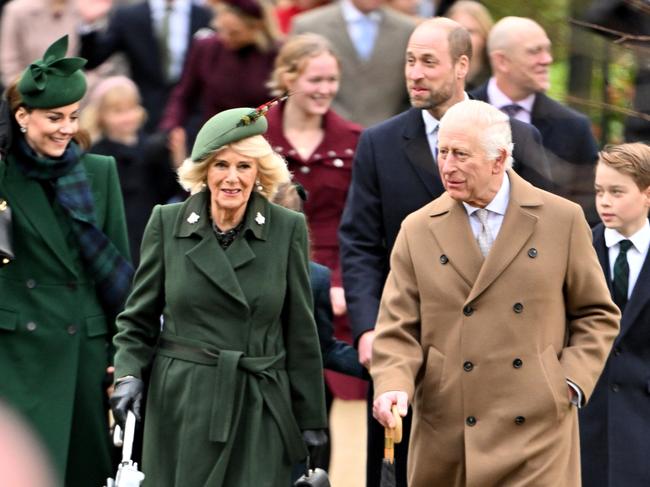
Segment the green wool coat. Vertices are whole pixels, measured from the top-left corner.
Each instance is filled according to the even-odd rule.
[[[192,195],[185,203],[155,207],[143,238],[141,264],[136,274],[133,291],[117,321],[116,351],[116,376],[149,377],[144,429],[143,466],[146,487],[284,487],[290,484],[290,466],[307,455],[299,430],[326,427],[322,367],[317,333],[311,310],[306,224],[302,215],[270,203],[254,192],[248,203],[244,230],[226,251],[221,248],[211,226],[208,191]],[[161,333],[161,314],[164,322]]]
[[[0,367],[3,379],[0,383],[0,399],[6,401],[25,417],[45,444],[59,473],[62,485],[64,476],[66,487],[101,486],[111,472],[106,397],[106,368],[109,363],[109,347],[113,332],[113,317],[106,316],[98,299],[92,277],[86,271],[82,263],[77,242],[69,221],[58,204],[51,204],[40,182],[23,176],[10,155],[6,163],[0,161],[0,195],[8,201],[13,213],[13,244],[16,260],[0,269]],[[115,162],[112,158],[89,154],[82,157],[94,198],[98,225],[126,258],[129,254],[124,212]]]

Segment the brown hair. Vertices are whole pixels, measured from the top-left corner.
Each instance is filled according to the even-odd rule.
[[[12,130],[15,134],[19,129],[17,121],[15,119],[16,112],[22,107],[29,112],[35,110],[31,107],[28,107],[23,101],[19,91],[17,87],[19,79],[18,77],[5,90],[4,95],[8,103],[12,115],[11,119],[12,125]],[[81,149],[86,150],[90,147],[91,143],[90,137],[87,131],[80,128],[73,137],[73,140],[79,145]]]
[[[262,18],[257,18],[230,4],[225,2],[217,2],[213,7],[215,14],[213,23],[216,27],[216,19],[221,12],[228,12],[232,13],[238,17],[251,29],[256,29],[255,40],[255,44],[258,49],[264,52],[270,51],[281,39],[281,35],[274,11],[274,7],[265,0],[257,0],[262,13]]]
[[[630,176],[642,192],[650,186],[650,147],[643,143],[639,142],[616,145],[609,145],[599,152],[599,158],[598,163],[610,167],[623,174]]]
[[[340,62],[333,49],[330,42],[325,38],[317,34],[310,33],[306,33],[290,37],[282,47],[279,52],[275,60],[274,67],[271,77],[267,84],[271,91],[272,96],[279,96],[287,91],[287,86],[286,82],[287,78],[293,81],[304,71],[310,58],[316,57],[324,53],[329,53],[336,59],[340,69]]]

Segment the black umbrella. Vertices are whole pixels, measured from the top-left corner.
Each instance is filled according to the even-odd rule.
[[[396,487],[394,456],[394,445],[401,442],[402,438],[402,420],[397,410],[397,406],[393,405],[391,410],[395,420],[395,428],[385,428],[385,437],[384,456],[382,464],[380,487]]]

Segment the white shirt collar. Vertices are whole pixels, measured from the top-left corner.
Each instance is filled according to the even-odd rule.
[[[646,220],[645,225],[630,237],[626,237],[616,230],[615,229],[605,228],[604,233],[605,243],[608,249],[616,245],[621,241],[626,239],[631,241],[634,247],[638,252],[643,253],[650,247],[650,224],[648,220]]]
[[[503,216],[506,212],[509,201],[510,187],[509,176],[505,172],[504,175],[501,186],[494,198],[485,208],[486,209],[492,212]],[[464,202],[463,205],[470,216],[479,209],[479,207],[475,207]]]
[[[488,82],[487,89],[487,93],[490,104],[500,109],[505,106],[515,104],[520,106],[529,114],[531,114],[536,95],[534,93],[523,99],[516,102],[512,100],[498,88],[495,78],[491,77]]]
[[[352,4],[351,0],[341,0],[341,5],[343,17],[346,23],[352,23],[361,21],[366,20],[370,20],[374,22],[379,23],[382,17],[380,10],[376,10],[369,13],[365,14]]]
[[[174,0],[172,9],[176,12],[189,12],[192,4],[192,0]],[[156,14],[162,14],[167,4],[167,0],[149,0],[150,7],[152,11]]]

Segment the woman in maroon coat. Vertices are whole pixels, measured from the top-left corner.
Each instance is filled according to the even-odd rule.
[[[335,316],[335,334],[341,338],[351,337],[345,316],[346,309],[339,262],[339,251],[337,231],[351,179],[352,162],[361,127],[340,117],[329,108],[339,88],[340,67],[329,43],[325,38],[314,34],[303,34],[289,39],[279,52],[270,83],[274,95],[279,95],[287,91],[292,94],[285,102],[272,108],[267,115],[269,127],[266,137],[277,152],[284,156],[294,177],[309,193],[304,209],[311,233],[313,260],[332,269],[331,299]],[[328,382],[337,396],[345,398],[358,398],[365,392],[365,383],[352,383],[353,379],[338,377],[334,380],[328,372]]]
[[[272,12],[262,0],[225,0],[216,5],[216,34],[196,37],[191,46],[181,79],[170,96],[160,127],[164,130],[171,130],[184,126],[196,100],[200,100],[203,122],[217,113],[231,108],[244,106],[255,107],[268,100],[269,92],[264,83],[272,71],[278,47],[279,32]]]

